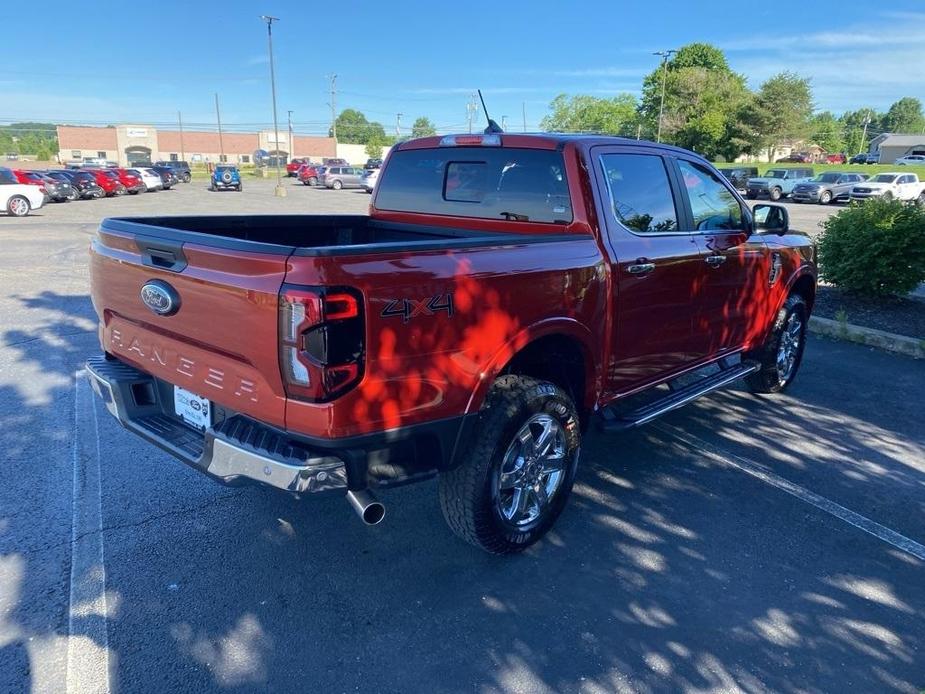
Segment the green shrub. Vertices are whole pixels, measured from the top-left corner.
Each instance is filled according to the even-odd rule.
[[[819,242],[819,258],[820,272],[823,279],[845,290],[868,296],[906,295],[925,280],[925,207],[898,201],[871,200],[859,205],[853,205],[826,220]]]

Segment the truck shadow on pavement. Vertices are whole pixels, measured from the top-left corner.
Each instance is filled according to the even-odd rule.
[[[922,563],[693,450],[652,427],[620,435],[588,434],[573,499],[552,534],[519,557],[490,557],[454,539],[441,519],[435,481],[381,493],[389,512],[382,526],[362,527],[341,498],[300,501],[261,488],[224,489],[129,435],[94,400],[99,422],[110,658],[114,688],[122,691],[244,689],[320,691],[643,691],[691,689],[841,691],[912,691],[922,686]],[[88,298],[47,293],[22,300],[23,310],[41,310],[54,327],[31,334],[4,330],[0,441],[5,458],[0,520],[0,691],[43,688],[41,660],[68,635],[72,442],[98,433],[74,431],[74,370],[97,348]],[[858,406],[815,387],[795,390],[788,403],[727,391],[671,416],[668,423],[730,447],[741,446],[759,463],[779,463],[795,474],[817,465],[832,465],[836,487],[852,493],[869,488],[922,490],[923,472],[904,465],[906,447],[922,444],[901,426],[859,428]],[[810,383],[829,377],[810,349],[801,378]],[[788,422],[788,406],[812,418],[812,424]]]

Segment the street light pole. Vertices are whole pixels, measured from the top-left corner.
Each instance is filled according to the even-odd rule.
[[[289,136],[288,144],[290,156],[290,160],[295,158],[293,135],[292,125],[292,121],[291,117],[293,112],[292,110],[287,110],[288,124],[288,138]]]
[[[666,87],[667,63],[670,56],[678,51],[671,49],[669,50],[654,52],[653,55],[657,55],[663,57],[662,66],[662,85],[660,106],[657,129],[657,142],[661,143],[661,135],[663,116]]]
[[[277,184],[273,194],[278,197],[286,197],[286,190],[282,184],[279,150],[278,124],[275,83],[275,74],[272,45],[272,23],[280,20],[275,17],[264,15],[260,18],[267,22],[268,36],[268,47],[270,67],[272,102],[274,129],[274,133],[276,148],[276,164]]]

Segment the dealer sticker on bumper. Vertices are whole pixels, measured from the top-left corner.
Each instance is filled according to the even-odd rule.
[[[211,402],[208,400],[177,386],[174,386],[174,399],[175,413],[186,423],[203,431],[211,425]]]

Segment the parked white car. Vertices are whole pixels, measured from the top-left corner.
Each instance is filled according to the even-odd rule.
[[[908,155],[903,157],[896,159],[894,163],[896,165],[916,165],[925,166],[925,155]]]
[[[917,201],[925,205],[925,183],[920,182],[916,174],[897,172],[879,173],[866,181],[852,188],[850,197],[852,201],[861,201],[872,198],[895,199],[910,201]]]
[[[10,216],[21,217],[27,216],[32,210],[41,208],[48,198],[43,186],[20,184],[10,170],[5,168],[0,168],[0,205]]]
[[[379,174],[380,169],[366,170],[361,177],[361,185],[366,192],[371,194],[375,187]]]
[[[145,186],[145,192],[157,191],[163,189],[163,181],[158,173],[148,168],[141,167],[141,168],[128,169],[129,171],[139,176]]]

